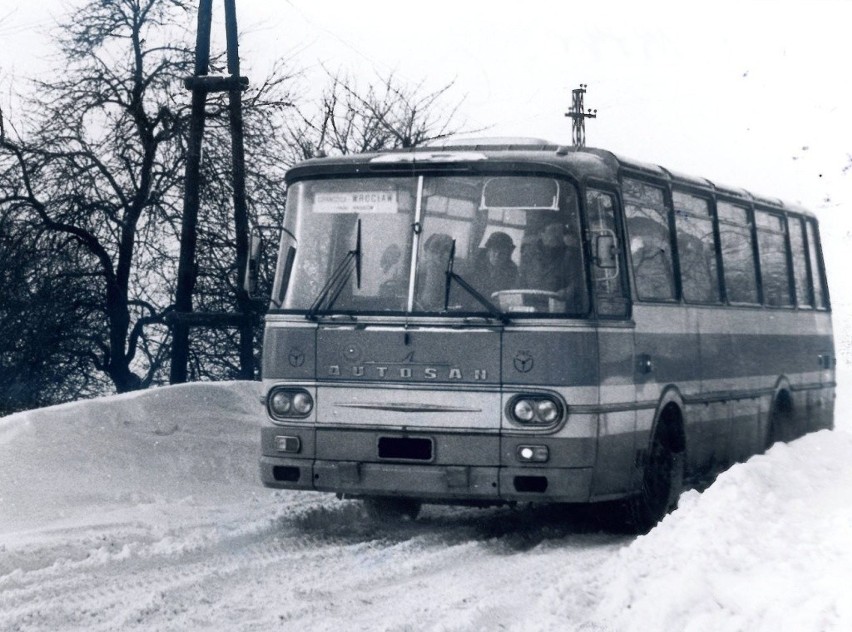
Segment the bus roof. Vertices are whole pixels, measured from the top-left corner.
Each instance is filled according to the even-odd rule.
[[[713,192],[735,201],[751,202],[758,205],[784,209],[812,216],[811,212],[799,205],[784,202],[780,199],[756,194],[748,190],[724,185],[705,178],[685,174],[654,164],[641,162],[603,149],[567,146],[536,138],[514,137],[494,137],[490,138],[449,138],[413,148],[309,159],[296,165],[288,171],[286,178],[288,183],[315,176],[367,174],[373,175],[410,173],[414,166],[453,174],[461,172],[460,163],[478,171],[498,166],[527,171],[551,171],[566,174],[580,181],[595,180],[616,183],[620,174],[644,175],[670,182],[675,187],[681,186]]]

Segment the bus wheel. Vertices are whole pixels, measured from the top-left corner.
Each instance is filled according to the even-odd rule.
[[[799,433],[796,427],[792,399],[788,392],[785,390],[779,393],[773,405],[768,428],[766,445],[767,449],[777,442],[788,442],[796,439]]]
[[[421,503],[415,499],[405,498],[383,497],[372,497],[363,499],[364,509],[371,520],[382,522],[395,522],[414,521],[417,517],[421,508]]]
[[[631,531],[642,534],[647,533],[671,511],[676,509],[683,484],[685,462],[683,451],[675,452],[666,425],[661,425],[656,431],[648,453],[647,461],[644,468],[640,493],[628,500],[626,519]]]

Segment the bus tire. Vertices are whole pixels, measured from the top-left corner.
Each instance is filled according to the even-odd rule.
[[[678,448],[671,424],[658,423],[648,451],[643,471],[640,492],[627,500],[626,519],[629,530],[638,534],[646,534],[670,512],[676,509],[683,486],[685,464],[684,451]]]
[[[799,433],[796,427],[796,423],[792,398],[789,392],[785,390],[781,390],[776,397],[773,403],[768,426],[766,447],[767,449],[778,442],[788,442],[797,438]]]
[[[416,520],[421,508],[421,502],[417,500],[409,498],[383,497],[370,497],[363,499],[363,505],[368,517],[374,521],[395,523]]]

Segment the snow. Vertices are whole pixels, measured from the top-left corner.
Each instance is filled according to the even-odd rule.
[[[258,385],[247,382],[185,385],[65,405],[0,418],[0,630],[540,630],[774,630],[852,630],[852,390],[846,386],[852,370],[841,371],[836,430],[815,433],[729,469],[705,493],[686,492],[678,509],[647,535],[637,538],[599,532],[594,524],[561,511],[538,507],[484,510],[427,506],[417,522],[392,526],[369,522],[358,504],[322,494],[267,490],[258,483],[257,462],[260,411]]]
[[[612,616],[616,630],[663,630],[848,630],[852,625],[852,586],[849,582],[852,566],[852,473],[848,462],[852,449],[852,435],[823,431],[788,445],[775,445],[768,453],[723,473],[703,495],[691,490],[683,497],[680,508],[654,531],[623,549],[608,562],[609,586],[597,610],[603,616]]]

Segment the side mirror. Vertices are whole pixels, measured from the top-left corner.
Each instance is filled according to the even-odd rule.
[[[260,233],[253,233],[251,237],[246,268],[245,276],[243,284],[244,289],[251,298],[256,298],[261,254],[263,245],[263,241]]]
[[[595,280],[608,282],[616,279],[620,276],[618,253],[618,241],[614,232],[608,229],[604,229],[597,233],[594,241],[593,258],[596,268],[604,272]]]
[[[607,232],[596,236],[594,257],[597,267],[604,269],[617,269],[617,243],[614,235],[607,231]]]
[[[276,273],[276,280],[273,289],[273,294],[272,301],[275,306],[280,308],[284,300],[293,266],[296,253],[296,249],[293,245],[287,247],[287,253],[283,261],[279,261],[279,266],[280,274]]]

